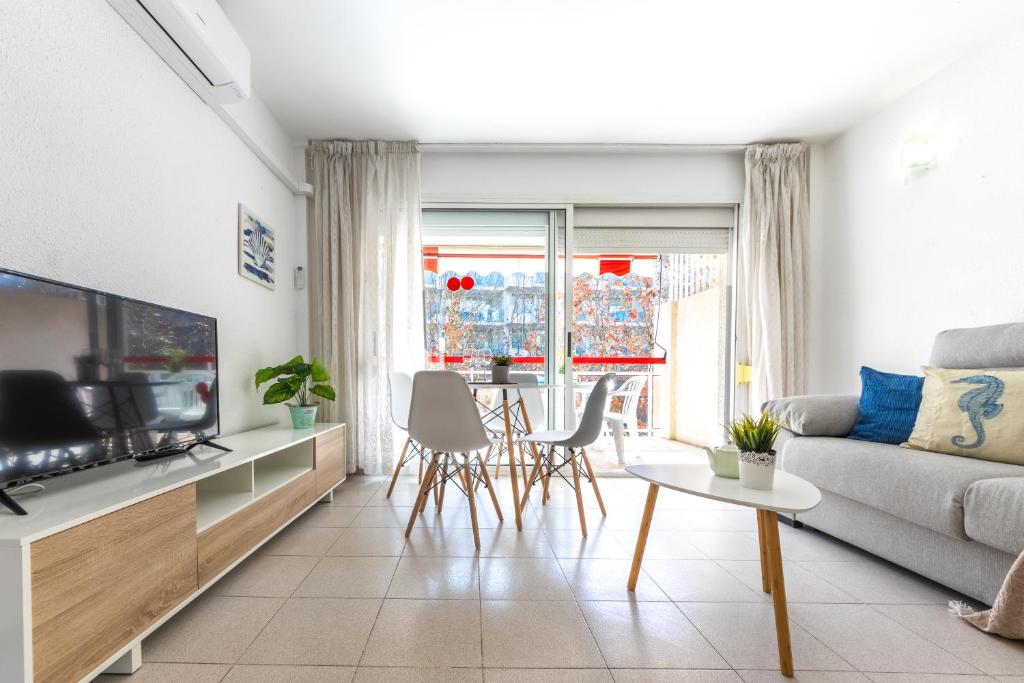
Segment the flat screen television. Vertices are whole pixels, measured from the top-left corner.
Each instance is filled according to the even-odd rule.
[[[214,317],[193,313],[6,270],[0,268],[0,491],[15,484],[133,457],[162,454],[211,439],[219,433],[217,323]]]

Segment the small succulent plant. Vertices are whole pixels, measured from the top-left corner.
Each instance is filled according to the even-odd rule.
[[[742,417],[732,420],[727,427],[728,438],[743,452],[762,453],[773,453],[774,442],[785,425],[777,416],[770,412],[765,412],[756,420],[746,413]]]

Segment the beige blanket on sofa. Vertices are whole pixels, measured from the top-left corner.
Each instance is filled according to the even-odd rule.
[[[952,612],[983,631],[1014,639],[1024,639],[1024,553],[1022,553],[1011,567],[991,609],[985,611],[977,612],[962,602],[950,602],[950,608]]]

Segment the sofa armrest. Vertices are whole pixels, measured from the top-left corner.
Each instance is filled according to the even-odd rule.
[[[789,430],[798,436],[819,436],[842,437],[849,435],[859,415],[859,397],[851,395],[803,395],[771,400],[763,403],[762,411],[770,411],[780,418]]]

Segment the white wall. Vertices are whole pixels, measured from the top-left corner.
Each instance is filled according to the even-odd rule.
[[[253,370],[307,350],[305,293],[293,290],[291,270],[305,261],[305,231],[300,202],[103,0],[13,0],[0,4],[0,123],[0,266],[216,316],[219,323],[222,431],[230,433],[280,419],[284,409],[259,405],[251,380]],[[278,287],[272,292],[237,275],[236,203],[244,203],[277,229]]]
[[[742,199],[744,176],[742,152],[595,152],[573,151],[472,152],[424,151],[421,164],[423,201],[528,201],[594,203],[737,203]]]
[[[857,391],[859,365],[866,364],[884,371],[912,372],[927,361],[933,336],[942,329],[1024,320],[1024,181],[1024,33],[1018,33],[950,67],[888,107],[845,133],[813,156],[812,188],[812,304],[809,339],[810,351],[809,386],[810,391]],[[910,134],[933,133],[938,145],[937,166],[924,178],[905,182],[901,161],[902,143]]]

